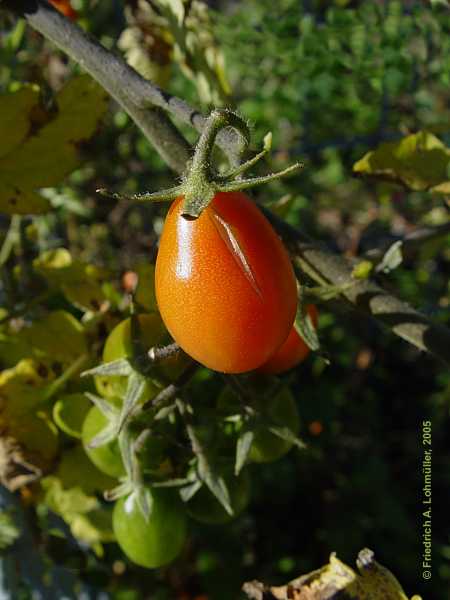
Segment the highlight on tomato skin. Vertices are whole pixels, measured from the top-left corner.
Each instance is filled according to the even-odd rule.
[[[78,13],[71,5],[69,0],[49,0],[52,5],[60,12],[70,19],[75,21],[78,17]]]
[[[157,302],[163,321],[174,339],[186,353],[205,366],[220,372],[237,373],[253,370],[263,364],[285,340],[294,321],[297,304],[297,292],[295,276],[286,249],[268,221],[254,203],[242,192],[217,193],[212,202],[195,221],[182,217],[183,197],[176,198],[169,210],[161,237],[155,272],[155,286]]]
[[[257,369],[257,372],[267,374],[277,374],[285,372],[291,369],[302,362],[308,355],[310,351],[309,348],[293,326],[285,342],[266,363]],[[318,312],[315,305],[308,305],[306,309],[310,317],[315,328],[317,327],[318,317]]]

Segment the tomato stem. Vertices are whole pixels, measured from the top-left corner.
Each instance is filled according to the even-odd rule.
[[[246,147],[250,141],[250,131],[245,121],[232,111],[225,109],[215,109],[209,116],[197,144],[195,151],[184,185],[184,195],[183,216],[197,218],[208,205],[218,190],[216,183],[217,175],[211,170],[211,157],[215,139],[221,130],[228,127],[234,128],[242,137]]]
[[[121,201],[155,202],[164,201],[170,201],[183,194],[183,185],[179,185],[159,192],[146,192],[129,195],[121,194],[116,192],[112,192],[104,188],[97,189],[96,191],[99,195]]]
[[[279,172],[260,177],[255,177],[242,180],[237,177],[252,167],[264,156],[268,153],[271,147],[271,132],[265,136],[263,150],[242,164],[234,168],[224,175],[218,174],[212,167],[212,153],[217,135],[224,129],[231,128],[237,131],[244,141],[242,150],[249,146],[250,140],[250,132],[247,123],[235,113],[227,109],[215,109],[209,115],[196,146],[195,152],[183,182],[178,185],[163,191],[150,193],[140,193],[129,196],[107,190],[102,188],[97,190],[100,195],[119,200],[144,202],[163,201],[172,200],[180,196],[184,197],[182,216],[196,220],[218,192],[232,192],[257,186],[283,177],[303,167],[303,163],[297,163]]]

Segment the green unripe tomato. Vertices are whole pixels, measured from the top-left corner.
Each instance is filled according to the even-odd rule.
[[[132,494],[128,497],[119,499],[114,506],[113,515],[113,528],[118,544],[131,561],[143,567],[152,568],[157,568],[172,562],[180,552],[185,542],[187,531],[187,525],[186,516],[183,505],[177,494],[172,490],[147,488],[151,505],[151,512],[147,521],[138,506],[136,495]]]
[[[89,411],[84,421],[82,429],[82,442],[86,453],[91,461],[99,470],[112,477],[119,478],[126,474],[120,453],[118,441],[114,440],[96,448],[89,448],[89,444],[96,435],[107,425],[108,421],[101,411],[94,405]]]
[[[207,487],[203,485],[201,489],[186,503],[188,514],[195,520],[208,524],[223,524],[232,520],[242,513],[247,506],[250,498],[250,482],[248,474],[245,470],[237,477],[231,473],[227,474],[224,478],[229,492],[231,504],[234,514],[233,516],[229,515],[217,499]]]
[[[103,362],[109,362],[134,355],[131,331],[131,318],[127,318],[116,326],[111,332],[106,340],[103,352]],[[145,350],[168,343],[169,339],[166,329],[158,313],[138,314],[141,335],[141,342]],[[127,377],[123,376],[95,376],[95,384],[98,391],[104,398],[124,397],[127,387]],[[188,358],[181,353],[158,362],[155,369],[155,378],[161,377],[166,380],[174,380],[186,367]],[[146,383],[146,388],[142,401],[147,401],[157,394],[161,387],[148,379]]]

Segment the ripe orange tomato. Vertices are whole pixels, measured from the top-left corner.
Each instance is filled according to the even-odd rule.
[[[266,363],[257,369],[259,373],[276,374],[284,372],[292,368],[304,360],[310,352],[309,348],[293,326],[285,342]],[[317,327],[318,316],[318,312],[315,305],[308,305],[306,308],[315,328]]]
[[[182,216],[183,198],[179,197],[173,203],[168,213],[162,234],[156,263],[155,284],[157,303],[164,322],[171,335],[183,350],[205,366],[221,372],[236,373],[252,370],[263,364],[286,339],[295,317],[297,302],[297,293],[295,277],[287,252],[270,224],[252,201],[242,192],[217,193],[212,202],[195,221]]]
[[[67,17],[72,20],[77,20],[78,14],[72,7],[69,0],[49,0],[52,5],[63,14]]]

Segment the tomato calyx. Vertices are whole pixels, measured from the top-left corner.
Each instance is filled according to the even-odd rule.
[[[98,188],[97,193],[118,200],[126,200],[150,202],[161,201],[170,201],[180,196],[184,197],[183,211],[182,215],[188,219],[197,219],[203,211],[210,203],[218,192],[233,192],[257,186],[282,177],[303,167],[303,163],[296,163],[279,172],[259,177],[253,177],[246,179],[239,179],[241,175],[259,161],[271,149],[271,133],[265,136],[263,150],[242,164],[233,167],[226,174],[222,175],[213,170],[211,157],[214,144],[218,133],[223,129],[231,127],[239,133],[245,143],[243,149],[247,148],[250,142],[250,133],[247,123],[234,112],[227,109],[215,109],[209,115],[199,139],[188,171],[182,183],[169,189],[158,192],[146,192],[128,196]]]

